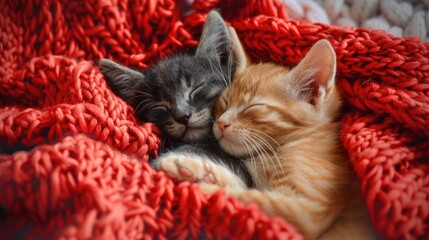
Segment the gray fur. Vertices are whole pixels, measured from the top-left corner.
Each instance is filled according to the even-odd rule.
[[[217,98],[230,83],[235,66],[231,43],[224,21],[217,12],[211,11],[204,26],[200,42],[194,55],[184,54],[173,55],[155,64],[149,69],[145,71],[131,69],[107,59],[101,59],[100,68],[109,86],[116,94],[135,108],[136,114],[142,121],[155,123],[167,137],[172,138],[173,151],[180,153],[191,152],[205,156],[215,162],[221,161],[232,168],[236,174],[240,176],[248,183],[250,178],[241,161],[230,156],[223,152],[213,137],[211,129],[213,122],[212,108]],[[177,143],[192,142],[193,144],[180,144],[177,148]]]
[[[224,88],[229,84],[234,66],[230,42],[225,24],[218,13],[212,11],[209,15],[203,30],[200,43],[194,55],[182,54],[175,55],[159,62],[146,71],[133,70],[107,59],[101,59],[100,68],[110,87],[115,93],[134,107],[139,118],[146,122],[155,122],[161,130],[171,137],[184,142],[190,142],[199,141],[207,137],[211,131],[213,104]]]

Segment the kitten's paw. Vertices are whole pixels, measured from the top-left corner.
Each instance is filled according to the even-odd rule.
[[[209,160],[202,158],[198,156],[192,156],[176,154],[166,154],[158,159],[154,165],[155,169],[161,170],[165,172],[173,178],[177,180],[186,180],[192,182],[203,183],[218,184],[218,180],[214,171],[215,171],[218,166],[214,163]]]
[[[180,181],[184,181],[184,180],[201,184],[201,190],[205,192],[211,193],[221,188],[241,189],[246,188],[245,182],[228,168],[222,165],[209,160],[203,156],[200,155],[184,154],[167,153],[158,158],[153,164],[156,169],[164,171],[173,178]]]
[[[204,183],[200,183],[200,189],[202,192],[209,193],[213,193],[219,190],[220,189],[224,189],[226,188],[222,188],[220,185],[216,184]]]

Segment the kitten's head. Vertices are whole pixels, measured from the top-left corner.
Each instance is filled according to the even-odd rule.
[[[319,40],[310,50],[303,60],[294,68],[290,70],[284,67],[268,63],[250,64],[241,45],[237,44],[240,57],[237,66],[232,85],[224,91],[215,106],[215,117],[216,121],[213,127],[214,133],[220,144],[226,151],[235,156],[242,157],[261,153],[257,151],[269,151],[308,131],[332,122],[338,113],[341,101],[335,85],[336,57],[331,45],[327,40]]]
[[[235,66],[232,55],[229,36],[226,25],[220,15],[216,11],[211,11],[208,16],[195,55],[178,54],[159,62],[146,71],[133,70],[107,59],[101,59],[100,64],[101,70],[105,77],[110,88],[120,97],[132,105],[135,109],[137,116],[145,122],[153,122],[167,135],[176,139],[187,142],[200,140],[207,136],[210,132],[213,121],[212,116],[212,111],[215,100],[230,81]]]

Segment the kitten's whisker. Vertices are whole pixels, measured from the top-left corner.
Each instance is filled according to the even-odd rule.
[[[225,76],[225,74],[224,74],[220,65],[220,62],[219,64],[219,74],[223,83],[224,83],[224,89],[228,89],[229,88],[229,84],[227,78]]]
[[[145,91],[134,90],[134,92],[136,95],[131,97],[130,99],[138,97],[146,98],[151,99],[153,99],[154,96],[151,94],[144,92]]]
[[[212,71],[219,75],[222,81],[223,87],[224,89],[228,89],[230,86],[231,77],[231,73],[229,70],[228,74],[230,75],[225,75],[222,68],[220,56],[218,55],[216,55],[215,60],[214,62],[213,60],[208,58],[209,64],[210,62],[210,67]],[[232,54],[229,53],[228,56],[228,63],[227,68],[228,70],[231,60]],[[220,46],[220,44],[224,44],[219,42],[217,46],[216,44],[216,48]],[[227,51],[229,52],[230,50],[228,49]]]
[[[249,135],[243,134],[243,137],[247,140],[254,150],[258,155],[259,156],[263,158],[261,162],[263,163],[263,167],[265,172],[268,168],[265,166],[264,162],[268,163],[267,158],[266,160],[266,155],[264,155],[264,153],[260,150],[263,150],[259,144],[252,139]]]
[[[268,164],[268,160],[270,161],[272,166],[273,166],[276,174],[279,174],[278,170],[274,161],[270,155],[267,151],[261,144],[263,144],[267,146],[267,144],[265,140],[259,136],[255,134],[249,133],[251,132],[246,132],[248,135],[252,140],[255,145],[257,145],[260,150],[260,156],[261,154],[263,158]],[[268,144],[268,149],[273,153],[274,157],[277,157],[276,153],[275,152],[274,153],[272,147],[270,150],[269,146],[270,147]]]
[[[243,140],[241,136],[239,139],[239,141],[243,144],[244,144],[245,149],[246,153],[246,156],[250,156],[252,162],[255,168],[256,168],[256,164],[255,157],[253,153],[254,152],[250,150],[249,146],[245,140],[244,138]]]
[[[234,41],[232,48],[228,49],[228,61],[227,66],[229,79],[228,80],[228,88],[230,91],[231,86],[231,82],[233,77],[233,64],[234,60],[233,51],[235,43]]]
[[[283,165],[282,165],[280,160],[275,149],[264,139],[263,138],[263,137],[253,133],[249,133],[259,140],[261,143],[262,144],[267,147],[270,152],[271,152],[281,169],[282,173],[286,173],[285,172],[283,168]],[[270,158],[273,164],[274,164],[273,160],[274,159]]]
[[[264,132],[256,129],[250,128],[249,128],[246,130],[260,134],[266,137],[270,140],[278,146],[276,147],[278,147],[282,146],[273,138]]]
[[[223,89],[226,89],[228,85],[227,84],[223,76],[223,73],[220,71],[219,70],[214,64],[212,59],[207,58],[209,62],[210,66],[210,68],[216,75],[220,75],[221,77],[221,81],[219,81],[222,85]],[[219,61],[218,59],[217,61]]]
[[[270,156],[267,156],[267,154],[261,146],[261,145],[256,142],[253,140],[252,139],[253,144],[257,150],[256,150],[259,161],[259,163],[260,161],[263,165],[266,172],[268,168],[265,164],[269,165],[267,166],[273,165],[272,160],[270,165],[270,162],[267,160],[270,159]],[[275,168],[275,170],[277,174],[277,170]]]
[[[150,94],[139,91],[135,91],[135,93],[139,93],[136,95],[128,98],[131,100],[131,99],[140,98],[149,99],[153,99],[153,96]]]
[[[258,138],[263,145],[267,147],[270,152],[271,152],[281,169],[281,171],[284,175],[285,172],[282,165],[277,153],[277,151],[272,147],[270,143],[261,136],[255,133],[257,133],[262,134],[262,135],[267,137],[271,140],[276,144],[277,144],[277,148],[281,146],[277,141],[267,134],[263,132],[253,129],[249,129],[249,131],[253,131],[254,133],[248,133],[254,135],[254,137]]]
[[[144,108],[145,107],[149,107],[153,105],[154,105],[154,103],[150,103],[146,105],[139,110],[139,109],[141,105],[146,103],[147,102],[152,100],[150,99],[146,99],[142,101],[136,106],[136,108],[135,109],[137,113],[140,113]]]
[[[252,169],[257,169],[256,161],[255,154],[254,156],[255,151],[251,151],[253,150],[248,146],[252,146],[248,141],[250,140],[246,140],[246,137],[242,135],[237,135],[240,136],[239,141],[243,144],[244,144],[246,152],[251,156],[251,160],[253,164],[254,168]],[[261,185],[263,181],[259,178],[259,175],[252,174],[253,179],[254,183],[259,182],[259,185]],[[265,166],[263,162],[262,163],[262,169],[265,173]],[[256,152],[257,154],[257,151]]]
[[[137,95],[133,96],[128,98],[131,100],[137,98],[145,98],[145,96]]]

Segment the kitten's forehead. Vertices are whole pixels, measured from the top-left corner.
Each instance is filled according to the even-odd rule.
[[[179,55],[168,58],[164,61],[159,62],[152,70],[152,74],[158,78],[157,81],[164,84],[166,88],[173,87],[177,88],[178,84],[174,84],[179,81],[183,81],[186,85],[183,85],[188,87],[194,83],[198,83],[200,81],[204,81],[204,77],[210,75],[215,74],[210,69],[210,65],[208,60],[204,58],[198,58],[193,56],[185,55]]]
[[[176,55],[168,58],[158,63],[151,69],[147,72],[148,79],[152,88],[156,90],[154,95],[158,98],[164,99],[169,102],[172,110],[183,109],[188,109],[190,104],[195,111],[205,108],[211,108],[214,103],[215,99],[221,92],[225,84],[224,76],[220,73],[224,72],[223,70],[218,72],[212,69],[212,64],[208,58],[199,57],[187,55]]]
[[[252,101],[258,101],[262,98],[272,96],[277,90],[281,90],[280,82],[279,80],[287,74],[288,70],[279,66],[272,64],[258,64],[249,66],[245,71],[236,73],[233,83],[231,87],[231,92],[227,92],[225,93],[234,96],[231,100],[233,102],[238,102],[239,105],[244,103],[248,103]]]

